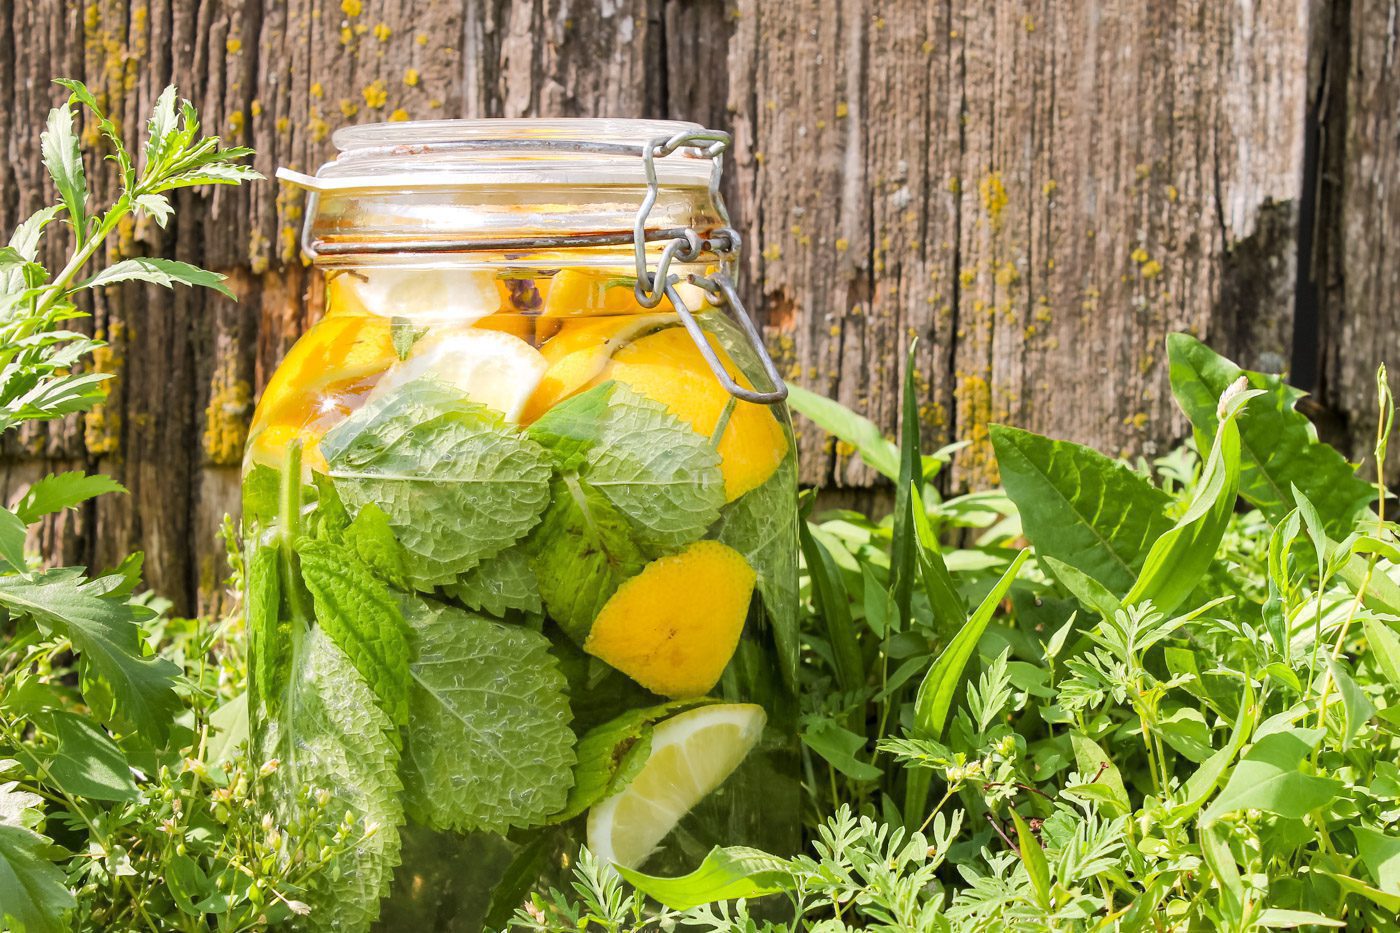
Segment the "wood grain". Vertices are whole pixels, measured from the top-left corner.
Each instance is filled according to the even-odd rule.
[[[1312,0],[1220,4],[1211,0],[1017,0],[878,3],[866,0],[103,0],[0,5],[0,131],[10,172],[0,191],[0,224],[11,225],[50,198],[35,144],[46,111],[59,97],[49,74],[82,77],[133,135],[161,89],[172,81],[197,103],[210,129],[258,149],[257,168],[309,170],[329,155],[333,127],[376,120],[492,116],[606,115],[686,118],[735,131],[724,190],[747,241],[745,290],[786,376],[861,409],[893,431],[904,349],[914,336],[923,425],[930,444],[970,439],[948,480],[954,488],[995,481],[986,425],[1002,419],[1125,454],[1163,452],[1185,433],[1167,392],[1163,336],[1187,328],[1247,365],[1280,370],[1290,357],[1308,103],[1317,97],[1328,50],[1355,47],[1346,75],[1346,235],[1344,300],[1326,302],[1335,325],[1323,365],[1333,405],[1363,404],[1378,323],[1394,335],[1397,123],[1393,1],[1355,0],[1344,36],[1332,26],[1335,4]],[[132,490],[42,530],[44,549],[55,558],[108,565],[132,545],[147,549],[149,581],[185,609],[217,605],[224,571],[215,528],[236,502],[237,460],[256,395],[291,342],[320,312],[320,283],[296,253],[302,206],[296,193],[269,180],[243,189],[181,195],[172,231],[141,225],[123,231],[115,252],[170,254],[227,273],[241,301],[142,287],[116,289],[95,305],[91,325],[112,343],[101,361],[118,375],[103,408],[10,442],[1,492],[10,495],[45,470],[77,465],[110,471]],[[803,481],[861,490],[874,479],[850,454],[806,426],[800,436]]]

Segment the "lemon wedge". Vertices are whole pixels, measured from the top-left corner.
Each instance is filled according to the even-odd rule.
[[[717,789],[734,772],[760,740],[767,718],[762,707],[752,704],[721,704],[705,706],[671,717],[654,728],[649,757],[638,774],[621,792],[593,806],[587,820],[587,844],[601,864],[638,869],[684,816],[705,797]]]
[[[393,365],[379,380],[370,394],[371,399],[392,394],[408,383],[424,377],[430,377],[458,389],[469,399],[500,412],[507,422],[517,423],[524,408],[548,368],[546,359],[528,343],[508,333],[482,329],[454,329],[425,336],[414,344],[406,359]]]
[[[328,283],[328,305],[339,310],[422,322],[437,321],[467,325],[499,310],[509,295],[492,271],[446,268],[403,268],[386,266],[360,269],[334,276]]]

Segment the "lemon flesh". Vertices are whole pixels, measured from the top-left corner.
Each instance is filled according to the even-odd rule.
[[[508,299],[508,293],[493,271],[447,268],[404,268],[385,266],[353,270],[333,277],[328,283],[328,306],[344,312],[379,315],[385,318],[401,318],[418,323],[439,322],[466,325],[498,311]]]
[[[584,644],[585,651],[621,671],[652,692],[672,698],[701,697],[714,687],[734,654],[743,629],[757,576],[742,554],[720,542],[702,539],[678,553],[657,558],[620,586],[599,611]]]
[[[725,704],[706,706],[668,718],[654,728],[650,755],[639,773],[621,792],[593,806],[587,820],[587,845],[601,863],[638,869],[685,815],[705,797],[716,790],[734,772],[760,740],[767,719],[763,708],[753,704]]]
[[[431,378],[458,389],[470,400],[499,412],[507,422],[515,423],[548,367],[546,359],[527,342],[502,331],[474,328],[463,330],[451,330],[428,335],[415,343],[406,359],[394,365],[377,381],[370,398],[379,398],[397,392],[406,384],[422,378]]]

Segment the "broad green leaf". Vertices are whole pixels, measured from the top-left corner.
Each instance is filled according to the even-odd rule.
[[[1013,808],[1011,815],[1017,834],[1019,853],[1039,905],[1044,909],[1050,909],[1051,903],[1050,876],[1048,862],[1040,843],[1019,814]]]
[[[1325,660],[1333,681],[1341,698],[1344,709],[1342,740],[1343,748],[1349,748],[1353,740],[1375,713],[1375,707],[1360,686],[1350,675],[1342,664],[1328,655]]]
[[[685,910],[712,902],[755,898],[790,890],[795,882],[786,860],[756,849],[741,847],[715,848],[711,850],[699,867],[687,875],[671,878],[653,876],[616,865],[615,870],[638,890],[672,910]]]
[[[788,456],[764,483],[723,508],[715,533],[717,539],[742,554],[757,574],[757,588],[772,626],[780,670],[789,689],[795,691],[798,683],[799,636],[798,549],[798,521],[796,461]]]
[[[1172,500],[1139,474],[1089,448],[1001,425],[992,425],[991,432],[1003,484],[1020,512],[1023,527],[1040,557],[1052,557],[1074,567],[1115,594],[1126,593],[1133,584],[1152,544],[1172,527],[1164,512]]]
[[[44,798],[38,794],[22,790],[17,790],[18,782],[13,780],[0,783],[0,824],[30,828],[39,820],[43,818],[44,808]],[[3,763],[6,769],[21,764],[17,759],[4,759]]]
[[[426,379],[409,383],[385,398],[371,401],[325,435],[321,444],[335,488],[352,518],[372,502],[383,510],[397,539],[411,557],[405,563],[417,586],[426,588],[453,583],[458,576],[522,538],[536,524],[549,501],[550,466],[544,450],[503,423],[497,413],[467,400],[456,390]]]
[[[41,136],[42,159],[46,169],[53,180],[68,214],[79,246],[87,240],[87,185],[80,146],[74,130],[74,113],[70,103],[66,102],[49,112],[45,130]]]
[[[140,257],[121,261],[107,267],[81,284],[85,288],[96,288],[126,281],[139,281],[171,288],[178,284],[212,288],[227,297],[236,300],[236,296],[224,283],[227,276],[205,270],[184,262],[154,257]]]
[[[1347,893],[1359,895],[1368,899],[1379,906],[1395,915],[1400,915],[1400,893],[1386,892],[1351,877],[1331,872],[1324,868],[1318,868],[1320,872],[1335,881]]]
[[[26,828],[0,823],[0,921],[10,921],[28,933],[59,933],[69,928],[63,914],[77,905],[69,890],[64,872],[50,860],[55,849],[46,838]]]
[[[1150,601],[1158,611],[1170,614],[1190,595],[1211,565],[1233,514],[1238,493],[1240,469],[1239,434],[1236,418],[1249,399],[1258,396],[1258,392],[1230,389],[1220,399],[1221,421],[1200,478],[1194,489],[1186,510],[1173,526],[1154,542],[1133,587],[1124,598],[1125,606]]]
[[[1268,908],[1260,914],[1258,922],[1261,927],[1276,929],[1291,929],[1307,926],[1321,926],[1339,928],[1347,926],[1345,921],[1332,918],[1310,911],[1275,908]]]
[[[1070,593],[1085,608],[1107,619],[1112,619],[1122,608],[1121,602],[1110,591],[1094,578],[1074,567],[1052,556],[1042,554],[1037,558],[1043,565]]]
[[[1285,384],[1281,377],[1243,370],[1190,336],[1177,333],[1167,339],[1173,395],[1199,435],[1201,449],[1208,449],[1219,423],[1216,410],[1220,395],[1243,375],[1251,388],[1267,393],[1250,401],[1239,421],[1241,449],[1240,495],[1277,523],[1295,505],[1291,490],[1295,485],[1315,505],[1331,537],[1340,539],[1352,531],[1355,517],[1374,500],[1374,492],[1335,449],[1318,441],[1314,427],[1295,407],[1305,393]]]
[[[253,549],[247,560],[245,572],[245,611],[249,655],[248,674],[249,690],[254,708],[273,716],[278,714],[287,674],[284,656],[292,641],[290,629],[282,615],[282,593],[280,561],[281,551],[277,545],[264,545]]]
[[[324,496],[318,504],[318,517],[322,519],[322,525],[316,536],[338,542],[351,551],[380,578],[391,585],[404,590],[413,589],[408,568],[408,557],[395,536],[387,515],[374,502],[364,505],[357,516],[339,529],[341,515],[336,514],[336,504]]]
[[[411,712],[405,747],[404,777],[409,810],[416,819],[439,829],[501,831],[540,824],[565,806],[576,759],[566,683],[543,635],[522,627],[502,625],[468,612],[416,602],[407,611],[413,642]]]
[[[864,749],[866,738],[842,727],[831,719],[819,718],[811,721],[800,733],[801,741],[839,772],[857,781],[869,782],[879,780],[884,774],[882,769],[856,756]]]
[[[1392,688],[1400,690],[1400,638],[1388,627],[1378,619],[1368,615],[1362,619],[1364,633],[1372,656]]]
[[[1381,890],[1394,895],[1400,895],[1400,836],[1395,835],[1394,830],[1388,834],[1367,826],[1356,825],[1351,829],[1357,845],[1357,850],[1371,877]]]
[[[72,713],[56,712],[51,714],[58,745],[56,752],[48,762],[47,769],[57,784],[72,797],[112,801],[135,800],[139,793],[125,755],[105,732],[85,717]]]
[[[1214,878],[1219,892],[1216,906],[1230,922],[1231,929],[1243,927],[1244,906],[1246,897],[1242,880],[1228,842],[1223,838],[1224,832],[1219,826],[1205,819],[1198,827],[1198,841],[1202,857]]]
[[[1195,815],[1218,786],[1227,773],[1235,757],[1251,735],[1258,712],[1254,704],[1253,688],[1247,682],[1240,700],[1238,714],[1229,739],[1224,746],[1211,754],[1183,784],[1180,794],[1180,802],[1171,808],[1171,822],[1175,825]]]
[[[1084,787],[1099,787],[1103,789],[1102,801],[1108,804],[1118,816],[1131,812],[1131,805],[1121,772],[1099,745],[1092,739],[1076,730],[1069,734],[1075,758],[1075,766],[1081,778],[1087,784],[1072,785],[1065,788],[1064,793],[1071,796],[1083,796]]]
[[[646,762],[650,752],[650,735],[655,724],[674,715],[715,701],[702,699],[674,701],[652,707],[630,710],[589,730],[577,743],[573,783],[562,811],[551,816],[551,822],[562,823],[580,815],[595,803],[622,790]]]
[[[205,747],[204,761],[210,765],[222,764],[233,759],[250,738],[249,694],[245,691],[232,700],[224,703],[212,712],[209,717],[210,734]]]
[[[550,858],[557,841],[549,832],[539,832],[520,848],[503,875],[492,890],[490,900],[482,926],[484,930],[505,930],[516,911],[527,899],[531,890],[548,867]]]
[[[941,736],[952,702],[962,680],[964,670],[992,617],[1014,582],[1031,551],[1027,549],[1020,552],[956,635],[942,651],[922,683],[917,695],[914,720],[916,729],[936,739]]]
[[[106,595],[103,580],[85,580],[78,569],[68,568],[44,572],[27,579],[15,576],[0,576],[0,605],[10,612],[30,616],[44,628],[61,632],[72,641],[82,661],[85,678],[100,677],[119,701],[116,709],[102,708],[103,719],[119,716],[147,737],[163,741],[181,704],[173,689],[179,669],[167,659],[144,656],[140,623],[154,615],[151,610]]]
[[[1208,758],[1213,751],[1210,742],[1212,733],[1200,711],[1192,707],[1180,706],[1168,711],[1164,709],[1157,725],[1157,730],[1171,747],[1192,762],[1199,763]]]
[[[296,548],[303,580],[313,599],[317,625],[328,634],[374,691],[388,718],[398,726],[407,722],[409,699],[409,649],[407,628],[398,604],[389,591],[351,551],[327,541],[304,538]]]
[[[24,522],[31,524],[43,516],[73,507],[102,494],[126,492],[126,488],[104,474],[86,474],[79,471],[70,471],[44,477],[34,482],[16,504],[15,511]]]
[[[284,715],[269,723],[259,751],[261,760],[278,759],[274,780],[276,808],[286,817],[314,801],[313,790],[329,791],[332,799],[321,815],[321,831],[333,834],[349,811],[356,819],[352,843],[311,879],[311,888],[302,897],[313,909],[305,922],[315,931],[366,930],[378,916],[380,899],[386,894],[401,851],[399,827],[403,822],[402,786],[397,772],[399,759],[396,730],[349,659],[322,629],[310,628],[288,650]]]
[[[23,572],[28,568],[24,548],[27,531],[26,522],[13,511],[0,506],[0,557],[16,571]]]
[[[898,482],[900,478],[900,452],[896,445],[884,436],[880,429],[870,420],[835,401],[790,383],[787,403],[791,409],[806,417],[824,431],[851,445],[866,464],[888,479]]]
[[[522,548],[511,548],[483,561],[460,578],[457,584],[447,589],[450,594],[470,608],[497,617],[504,617],[508,612],[515,610],[538,614],[542,611],[540,588],[528,556]]]
[[[1242,757],[1222,791],[1203,816],[1203,821],[1208,822],[1224,814],[1243,809],[1260,809],[1285,817],[1298,818],[1333,801],[1343,786],[1341,782],[1304,772],[1301,768],[1311,751],[1322,740],[1322,730],[1290,728],[1263,736]]]

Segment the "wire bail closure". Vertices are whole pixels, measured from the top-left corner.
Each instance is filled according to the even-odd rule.
[[[716,131],[688,132],[652,139],[642,153],[648,190],[634,221],[633,240],[636,270],[635,297],[644,308],[655,308],[667,297],[715,378],[732,397],[758,404],[780,404],[789,396],[787,388],[763,342],[762,337],[739,296],[728,269],[734,268],[742,239],[729,225],[729,215],[717,187],[722,157],[733,139],[728,133]],[[646,221],[661,192],[654,160],[665,157],[682,148],[696,148],[716,163],[717,171],[712,175],[711,192],[724,225],[703,238],[693,228],[686,228],[665,245],[654,272],[648,266],[645,248],[649,238]],[[760,362],[772,389],[763,391],[743,387],[728,373],[698,322],[674,286],[680,279],[669,271],[672,261],[693,262],[707,251],[720,256],[721,270],[710,275],[687,275],[687,281],[705,290],[710,305],[727,308],[740,325]]]

